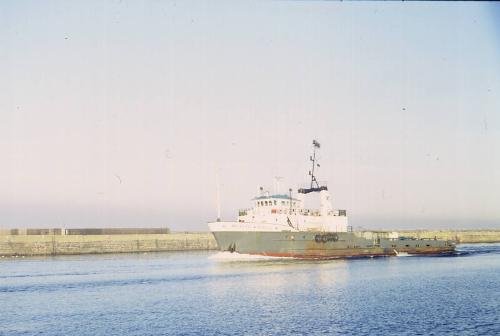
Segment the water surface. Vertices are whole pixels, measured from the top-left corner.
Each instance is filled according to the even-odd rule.
[[[31,258],[0,258],[0,335],[269,335],[378,334],[409,335],[450,334],[491,335],[500,334],[500,244],[459,245],[460,254],[452,257],[394,257],[325,261],[300,261],[284,258],[252,258],[209,252],[189,252]]]

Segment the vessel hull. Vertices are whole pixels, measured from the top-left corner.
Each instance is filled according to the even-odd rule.
[[[239,232],[222,231],[213,233],[220,250],[248,254],[283,257],[291,257],[305,259],[328,259],[362,257],[393,256],[403,253],[414,255],[440,255],[453,253],[455,249],[453,242],[433,239],[391,239],[378,234],[372,234],[370,239],[365,238],[366,233],[346,232],[331,233],[319,232]]]

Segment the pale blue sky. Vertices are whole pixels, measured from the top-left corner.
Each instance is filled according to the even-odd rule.
[[[169,226],[175,230],[206,230],[206,222],[215,218],[215,167],[221,171],[223,218],[235,219],[238,208],[246,207],[261,185],[272,189],[274,176],[283,176],[283,189],[306,181],[311,139],[316,138],[322,143],[320,179],[328,180],[336,208],[347,208],[352,225],[368,228],[469,227],[500,228],[500,5],[495,3],[343,3],[319,1],[273,2],[1,1],[0,12],[0,227]]]

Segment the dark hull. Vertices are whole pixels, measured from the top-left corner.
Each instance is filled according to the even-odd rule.
[[[232,232],[221,231],[213,233],[220,250],[248,254],[282,257],[291,257],[303,259],[327,259],[386,256],[394,256],[404,253],[415,255],[441,255],[454,253],[455,249],[453,242],[433,239],[393,239],[387,238],[381,233],[369,233],[370,239],[366,238],[367,233],[345,232],[338,233],[308,232]]]

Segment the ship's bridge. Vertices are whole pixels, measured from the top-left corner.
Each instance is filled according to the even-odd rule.
[[[263,195],[252,198],[253,208],[249,209],[239,209],[239,216],[254,215],[283,214],[292,214],[299,213],[303,208],[303,204],[302,200],[285,194],[273,194],[271,195],[267,193]]]
[[[285,194],[276,194],[274,195],[264,195],[256,197],[252,199],[256,208],[263,207],[273,207],[302,208],[302,201],[296,198],[291,197]]]

